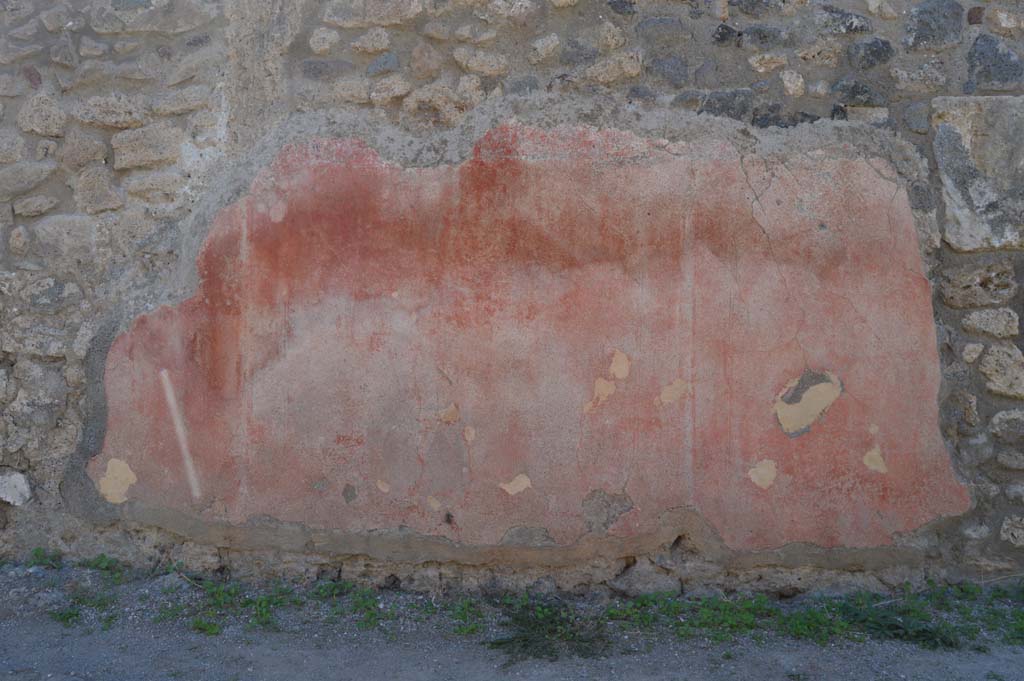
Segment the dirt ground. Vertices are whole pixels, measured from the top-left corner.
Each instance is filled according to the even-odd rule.
[[[210,602],[198,585],[176,574],[122,580],[98,570],[9,566],[0,569],[0,679],[164,680],[169,679],[236,680],[290,679],[344,680],[511,679],[592,679],[822,681],[870,680],[971,681],[1024,681],[1024,647],[994,645],[985,650],[935,651],[904,643],[847,641],[823,645],[770,635],[757,639],[742,637],[718,643],[700,639],[682,640],[668,632],[613,628],[595,658],[561,654],[556,660],[530,659],[511,663],[505,654],[484,644],[502,635],[502,622],[484,615],[468,634],[458,632],[459,618],[427,596],[396,591],[374,595],[386,617],[370,622],[311,598],[292,601],[273,610],[273,626],[257,626],[245,616],[222,618],[216,635],[195,632],[193,614]]]

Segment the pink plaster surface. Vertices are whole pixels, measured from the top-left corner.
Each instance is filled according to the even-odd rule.
[[[539,130],[510,125],[489,132],[462,165],[408,170],[386,162],[358,140],[317,140],[285,148],[244,197],[220,213],[198,258],[200,284],[193,298],[136,319],[110,350],[106,371],[108,418],[105,445],[87,470],[99,483],[111,458],[126,462],[137,479],[125,492],[129,502],[184,511],[203,519],[241,523],[255,516],[354,533],[401,527],[471,545],[497,545],[511,527],[545,528],[556,544],[573,544],[587,532],[581,502],[592,490],[628,495],[633,505],[607,531],[621,537],[652,532],[668,509],[693,508],[735,549],[765,549],[793,542],[855,547],[891,544],[895,535],[967,509],[970,498],[955,477],[938,426],[939,364],[930,295],[907,198],[884,162],[805,154],[773,164],[714,139],[668,145],[617,131]],[[777,397],[805,371],[832,372],[844,391],[802,435],[785,434],[773,410]],[[199,483],[193,496],[159,373],[167,369]],[[876,447],[886,472],[864,463]]]

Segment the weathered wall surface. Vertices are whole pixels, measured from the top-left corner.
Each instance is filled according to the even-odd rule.
[[[0,51],[0,539],[9,556],[44,544],[79,556],[104,551],[140,564],[182,560],[195,567],[260,572],[333,571],[419,587],[607,583],[625,590],[704,584],[793,589],[850,581],[872,587],[929,574],[939,577],[1018,570],[1024,559],[1024,357],[1019,348],[1018,251],[1024,247],[1024,10],[1012,2],[841,0],[592,0],[100,0],[56,3],[10,0],[3,5]]]

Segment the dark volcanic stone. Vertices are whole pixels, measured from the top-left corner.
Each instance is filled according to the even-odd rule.
[[[729,5],[736,8],[743,14],[757,18],[762,17],[771,11],[781,7],[781,2],[778,0],[729,0]]]
[[[906,26],[907,36],[906,44],[911,50],[923,49],[938,50],[959,44],[963,29],[964,11],[962,6],[954,0],[925,0],[911,10]]]
[[[560,56],[560,62],[565,65],[572,66],[578,66],[593,63],[597,58],[599,53],[596,48],[585,44],[576,39],[571,39],[566,42],[561,51]]]
[[[831,88],[831,92],[841,104],[857,106],[887,106],[887,97],[868,84],[853,77],[847,76],[834,83]]]
[[[867,17],[840,9],[830,5],[824,5],[816,11],[816,20],[823,31],[834,34],[841,34],[871,32],[873,23]]]
[[[680,87],[684,85],[688,82],[688,66],[686,60],[677,55],[668,55],[666,56],[653,58],[648,61],[647,66],[648,71],[659,77],[675,87]]]
[[[866,70],[887,62],[894,56],[894,49],[889,41],[877,37],[854,43],[848,47],[847,54],[850,64],[857,69]]]
[[[769,49],[790,46],[792,42],[791,36],[785,31],[774,26],[756,24],[748,27],[741,34],[741,44],[745,47],[752,47],[758,49]]]
[[[1019,55],[1004,42],[988,34],[981,34],[974,42],[968,54],[969,82],[972,91],[976,88],[1001,91],[1014,89],[1020,85],[1024,76],[1024,65]]]
[[[373,59],[366,69],[366,76],[372,76],[383,75],[397,71],[400,67],[399,60],[396,54],[392,52],[386,52]]]
[[[632,15],[636,13],[635,3],[634,0],[609,0],[609,8],[615,13],[626,16]]]
[[[636,31],[641,43],[647,48],[657,48],[674,47],[687,38],[688,34],[681,19],[673,16],[655,16],[645,18],[637,24]]]
[[[718,44],[724,44],[739,40],[740,32],[726,24],[722,23],[715,30],[712,34],[712,41]]]
[[[746,120],[750,113],[753,103],[754,94],[752,90],[746,88],[712,92],[705,95],[701,102],[698,113],[729,117],[738,120]]]

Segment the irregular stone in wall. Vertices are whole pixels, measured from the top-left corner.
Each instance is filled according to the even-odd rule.
[[[584,74],[587,79],[603,85],[610,85],[616,82],[637,77],[641,72],[641,57],[639,53],[634,51],[627,51],[614,54],[599,61],[586,69]]]
[[[361,52],[372,54],[383,52],[389,49],[391,44],[390,37],[386,30],[378,27],[370,30],[352,43],[352,49]],[[311,46],[314,43],[311,37]]]
[[[104,161],[107,149],[105,143],[100,139],[75,128],[71,128],[65,137],[57,153],[57,159],[61,166],[68,170],[74,171],[94,161]]]
[[[114,168],[119,169],[160,165],[176,161],[181,154],[181,146],[184,142],[184,133],[178,128],[168,123],[158,122],[141,128],[119,132],[112,136],[111,142],[114,152]]]
[[[1017,89],[1024,81],[1024,60],[1005,42],[987,34],[981,34],[974,42],[968,54],[969,81],[965,87],[969,93],[976,90],[1007,91]]]
[[[44,195],[26,197],[16,200],[13,204],[14,215],[28,217],[35,217],[44,214],[53,208],[58,204],[58,200],[50,196]]]
[[[20,506],[26,504],[31,498],[31,487],[27,477],[21,472],[9,471],[0,471],[0,500],[5,502],[14,506]]]
[[[1024,470],[1024,452],[1016,450],[1000,452],[997,456],[998,463],[1003,467],[1015,470]]]
[[[422,0],[331,0],[324,10],[323,21],[328,24],[345,28],[353,28],[396,25],[412,20],[423,11]]]
[[[894,80],[897,90],[913,93],[929,93],[938,91],[946,85],[947,79],[944,63],[938,59],[934,59],[917,66],[907,67],[896,65],[890,69],[890,74]]]
[[[1020,516],[1007,516],[1001,525],[1000,534],[1001,539],[1008,542],[1017,547],[1024,547],[1024,517]]]
[[[1018,289],[1013,263],[1009,260],[1000,260],[982,266],[952,269],[944,273],[940,288],[944,303],[954,308],[964,308],[1006,304],[1012,300]]]
[[[411,91],[412,87],[410,83],[400,74],[393,74],[382,79],[374,83],[370,91],[370,101],[377,106],[383,106],[403,97]]]
[[[0,38],[0,65],[9,65],[17,62],[34,55],[42,51],[43,46],[39,44],[22,44],[12,43],[5,38]]]
[[[991,97],[940,97],[933,100],[934,153],[942,182],[946,207],[944,238],[951,247],[960,251],[973,251],[1003,248],[1024,248],[1024,193],[1019,192],[1024,183],[1024,164],[1013,161],[1024,155],[1024,136],[1019,134],[1024,114],[1024,97],[995,96]]]
[[[829,5],[824,5],[816,8],[814,18],[820,30],[827,33],[842,35],[852,33],[859,33],[870,32],[873,27],[871,20],[864,16]]]
[[[1024,442],[1024,410],[1018,409],[1000,411],[993,416],[990,422],[990,429],[994,437],[1001,441],[1014,444]]]
[[[508,59],[503,55],[464,47],[460,47],[453,51],[453,58],[464,70],[486,76],[500,76],[506,74],[509,69]]]
[[[133,0],[95,0],[91,5],[89,24],[94,31],[101,34],[116,33],[151,33],[176,34],[187,32],[207,25],[219,16],[218,3],[208,2],[201,0],[176,0],[172,3],[163,3],[137,2]]]
[[[133,174],[124,180],[123,187],[128,194],[137,196],[148,202],[155,203],[171,203],[175,201],[184,186],[184,178],[177,173],[159,172]]]
[[[207,86],[199,85],[193,85],[169,92],[153,98],[151,105],[151,109],[154,114],[162,116],[178,115],[191,112],[206,106],[211,92]]]
[[[861,70],[867,70],[887,62],[894,56],[895,52],[889,41],[877,37],[857,42],[850,45],[847,50],[847,56],[851,65]]]
[[[114,184],[110,170],[104,166],[92,166],[83,170],[74,181],[74,198],[79,209],[86,213],[93,214],[120,208],[124,203],[119,192]]]
[[[964,23],[964,8],[955,0],[923,0],[911,10],[906,26],[907,36],[905,43],[911,50],[940,50],[955,46],[960,42]]]
[[[995,394],[1011,398],[1024,399],[1024,356],[1014,343],[1003,342],[991,345],[982,357],[978,366],[983,375],[988,379],[986,385],[987,389]]]
[[[1006,338],[1018,335],[1019,331],[1019,319],[1017,314],[1014,310],[1007,308],[1000,308],[996,309],[980,310],[966,314],[961,324],[966,332],[976,334],[993,336],[997,338]]]
[[[61,108],[56,98],[46,94],[37,94],[25,101],[18,113],[17,120],[19,126],[23,131],[51,137],[61,137],[67,120],[67,115]]]
[[[412,52],[410,62],[410,70],[415,79],[428,80],[435,78],[440,72],[444,63],[444,57],[435,49],[425,42],[421,42],[416,45]]]
[[[24,157],[25,143],[24,139],[17,130],[10,128],[0,128],[0,163],[12,163],[20,160]]]
[[[0,167],[0,202],[6,202],[34,188],[51,175],[55,168],[55,164],[51,162],[22,161],[8,166]]]
[[[732,548],[757,550],[801,541],[827,546],[877,546],[940,516],[963,512],[970,500],[955,478],[938,426],[939,363],[931,302],[907,194],[876,159],[851,159],[833,151],[785,156],[788,172],[773,174],[761,158],[741,155],[730,141],[709,136],[669,145],[618,131],[569,128],[548,131],[509,125],[490,131],[460,166],[397,168],[354,140],[315,140],[286,148],[239,202],[225,209],[211,229],[196,266],[201,280],[193,297],[139,318],[114,343],[106,361],[107,439],[87,470],[100,487],[111,465],[131,471],[135,481],[110,499],[127,513],[239,524],[260,516],[357,537],[403,527],[404,537],[444,537],[444,552],[499,545],[506,536],[548,534],[558,550],[603,525],[618,538],[651,537],[670,508],[694,507]],[[601,503],[593,490],[613,490]]]
[[[31,227],[42,256],[56,272],[78,272],[81,268],[96,269],[95,256],[97,249],[97,222],[95,218],[81,215],[53,215],[42,218]]]
[[[309,45],[312,52],[318,55],[325,55],[329,53],[335,45],[339,43],[341,39],[340,35],[337,31],[323,27],[319,27],[313,31],[309,39]]]
[[[122,129],[141,127],[147,121],[148,103],[144,96],[129,96],[122,93],[115,93],[108,95],[91,97],[82,102],[74,111],[75,117],[80,121],[87,124]]]

